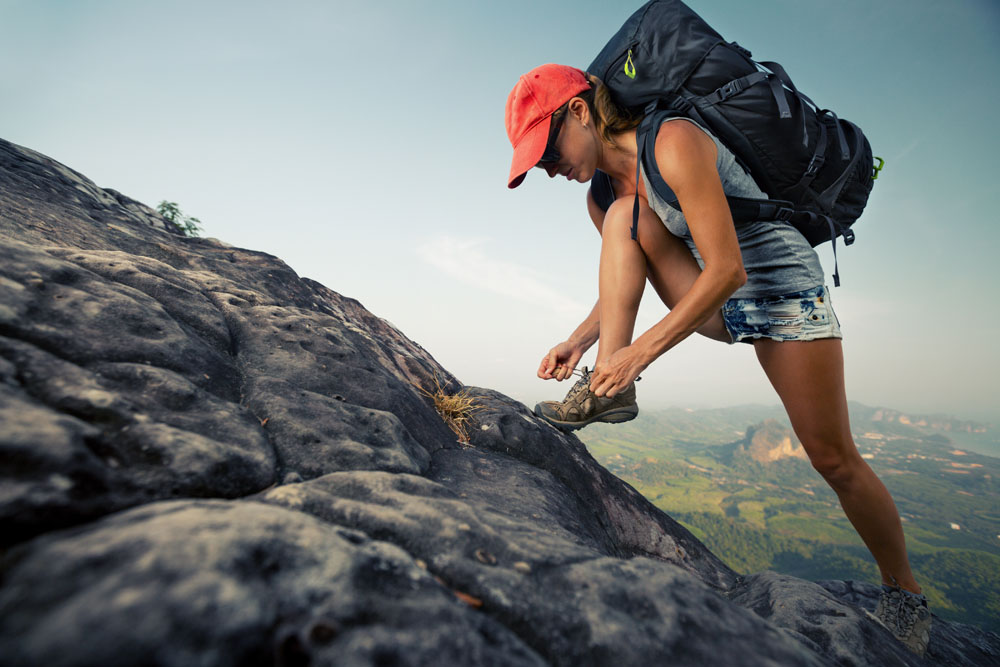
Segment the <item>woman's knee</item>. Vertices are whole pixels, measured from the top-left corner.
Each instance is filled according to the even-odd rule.
[[[835,489],[846,487],[862,472],[866,464],[852,443],[827,443],[809,443],[803,442],[811,464],[816,471]]]
[[[664,237],[668,233],[661,220],[649,206],[644,199],[640,197],[639,215],[636,240],[647,254],[664,241]],[[626,235],[631,239],[631,232],[634,222],[634,199],[632,195],[619,198],[610,206],[605,216],[602,234],[607,233],[621,236]]]
[[[611,204],[605,215],[602,232],[602,235],[609,233],[614,234],[629,233],[633,222],[633,209],[630,197],[621,197]]]

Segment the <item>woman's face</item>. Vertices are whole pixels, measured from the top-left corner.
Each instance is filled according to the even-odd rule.
[[[592,178],[597,167],[597,156],[595,136],[590,130],[590,122],[589,109],[583,99],[575,98],[570,102],[558,128],[557,121],[553,121],[553,129],[555,135],[551,136],[546,150],[547,154],[553,153],[558,155],[557,161],[545,161],[544,157],[536,166],[545,170],[551,178],[564,175],[568,180],[575,180],[579,182],[587,182]]]

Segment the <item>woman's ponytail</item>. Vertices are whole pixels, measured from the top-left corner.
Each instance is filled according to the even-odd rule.
[[[642,115],[634,115],[626,109],[620,107],[612,100],[610,91],[599,78],[588,73],[586,77],[591,87],[576,96],[585,101],[595,122],[598,133],[605,142],[616,148],[615,135],[635,129],[641,123]],[[553,113],[552,117],[555,121],[567,112],[569,101]]]
[[[608,143],[615,147],[614,135],[635,129],[641,121],[641,115],[634,115],[627,110],[620,107],[612,100],[610,91],[598,77],[588,74],[587,78],[591,85],[591,90],[581,96],[586,100],[594,116],[597,129],[601,137]]]

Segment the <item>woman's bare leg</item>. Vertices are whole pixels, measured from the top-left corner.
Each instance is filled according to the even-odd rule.
[[[844,511],[877,562],[884,583],[898,586],[915,593],[921,592],[909,566],[903,531],[897,510],[889,492],[858,452],[850,431],[843,367],[841,339],[781,342],[768,339],[754,341],[756,353],[765,372],[782,400],[795,432],[814,466],[836,493]]]
[[[601,362],[632,342],[635,319],[647,277],[666,306],[671,309],[690,288],[702,270],[683,241],[669,233],[657,215],[640,198],[640,212],[637,243],[631,239],[633,201],[631,196],[617,200],[609,209],[603,222],[599,285],[601,320],[597,363]],[[719,312],[697,331],[714,339],[729,342],[730,338]]]

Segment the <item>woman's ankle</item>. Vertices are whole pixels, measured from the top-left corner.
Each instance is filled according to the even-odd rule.
[[[909,593],[915,596],[922,596],[922,589],[912,576],[901,583],[892,575],[887,576],[883,576],[882,581],[883,585],[893,588],[897,588],[907,593]]]

